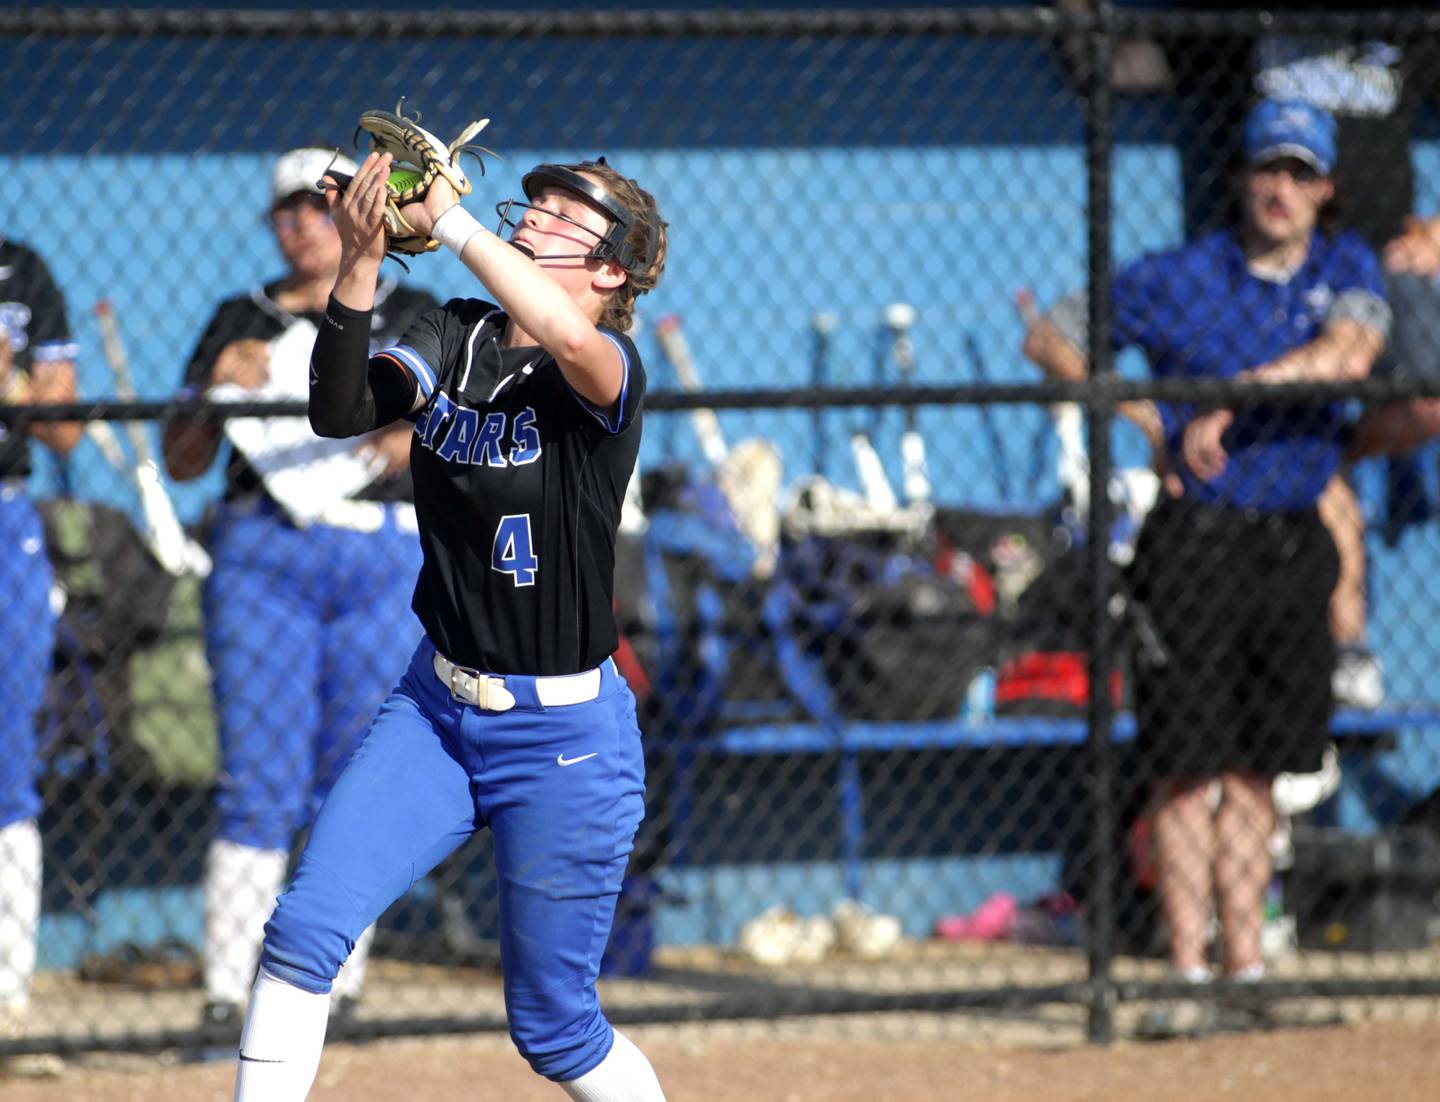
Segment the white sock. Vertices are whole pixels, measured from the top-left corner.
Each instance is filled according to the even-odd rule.
[[[241,1039],[234,1102],[304,1102],[318,1070],[327,1025],[330,995],[311,993],[277,978],[261,968],[254,985]]]
[[[376,928],[372,923],[360,936],[350,954],[333,983],[332,996],[358,999],[362,991],[370,948]]]
[[[36,820],[30,819],[13,823],[0,830],[0,1006],[20,1012],[28,1005],[31,982],[35,969],[42,875],[41,839]]]
[[[265,924],[282,889],[289,854],[282,850],[267,850],[218,839],[208,849],[204,874],[205,924],[206,944],[204,974],[207,1001],[244,1005],[255,976]]]
[[[619,1031],[615,1031],[613,1047],[602,1062],[580,1078],[561,1084],[570,1097],[578,1102],[665,1102],[665,1097],[652,1067],[641,1051]]]

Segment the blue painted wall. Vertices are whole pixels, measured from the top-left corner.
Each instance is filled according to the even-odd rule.
[[[1083,159],[1076,147],[678,152],[615,149],[611,160],[657,188],[672,226],[671,262],[661,289],[641,301],[641,325],[671,312],[681,315],[707,384],[719,387],[807,386],[812,378],[808,318],[818,310],[838,314],[831,383],[860,386],[875,379],[883,306],[899,299],[916,305],[917,382],[1034,379],[1017,352],[1021,332],[1009,297],[1017,287],[1032,286],[1043,303],[1084,282]],[[83,351],[79,364],[82,395],[114,393],[92,317],[94,304],[107,297],[115,307],[142,396],[170,395],[215,303],[281,271],[280,259],[261,220],[270,155],[98,154],[0,158],[3,179],[43,179],[85,212],[86,248],[75,249],[75,224],[47,218],[14,232],[45,255],[67,297]],[[1038,410],[994,409],[1004,454],[993,454],[976,410],[923,410],[941,499],[987,507],[1026,506],[1053,496],[1049,470],[1031,456],[1037,440],[1048,450],[1048,423]],[[1118,222],[1114,247],[1120,257],[1172,243],[1179,235],[1179,207],[1154,201],[1178,188],[1178,163],[1167,147],[1123,147],[1116,157],[1120,199],[1147,214]],[[806,471],[813,455],[809,413],[731,413],[721,417],[731,438],[761,432],[782,444],[792,476]],[[72,493],[130,507],[134,500],[87,443],[68,465]],[[409,279],[444,298],[479,287],[451,256],[415,259]],[[681,418],[656,418],[641,463],[696,455],[695,441]],[[837,481],[854,482],[843,425],[869,419],[865,414],[835,414],[830,439],[838,443],[825,468]],[[193,520],[218,488],[214,478],[174,489],[183,516]],[[515,186],[486,180],[466,204],[481,217]],[[507,150],[505,170],[576,154],[576,150]],[[640,341],[656,387],[676,385],[646,329]],[[890,415],[879,445],[887,459],[898,455],[898,415]],[[53,465],[43,463],[34,488],[43,495],[56,486]],[[749,191],[712,186],[717,181],[749,181]],[[1045,477],[1038,488],[1028,483],[1037,468]],[[936,182],[954,181],[949,193],[936,191]]]

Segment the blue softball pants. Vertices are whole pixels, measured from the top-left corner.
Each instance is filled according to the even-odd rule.
[[[595,987],[629,853],[644,810],[644,760],[633,695],[611,660],[602,664],[599,693],[593,701],[548,708],[539,703],[534,677],[506,676],[503,681],[518,703],[506,712],[485,711],[455,700],[433,671],[434,645],[426,638],[323,806],[294,876],[267,925],[261,964],[271,974],[312,992],[327,992],[360,933],[431,868],[483,826],[490,828],[495,849],[504,994],[511,1037],[537,1073],[563,1083],[598,1066],[612,1047],[613,1033],[599,1006]]]
[[[43,526],[33,502],[16,480],[0,481],[0,594],[4,603],[0,613],[0,645],[4,652],[0,662],[0,828],[39,816],[41,805],[37,784],[39,765],[37,719],[52,664],[57,622],[50,604],[52,573],[44,542]]]
[[[227,504],[215,528],[212,571],[203,592],[207,656],[211,667],[219,733],[221,770],[217,798],[220,839],[258,848],[288,850],[297,831],[308,824],[361,740],[394,678],[403,670],[421,630],[409,603],[422,558],[410,506],[374,506],[381,526],[369,532],[319,524],[296,528],[269,499]]]

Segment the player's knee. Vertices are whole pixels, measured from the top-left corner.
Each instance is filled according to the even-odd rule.
[[[592,988],[587,999],[579,992],[532,992],[528,998],[507,997],[507,1013],[510,1023],[510,1035],[518,1050],[537,1074],[559,1083],[581,1077],[601,1062],[612,1044],[613,1030],[600,1010]]]
[[[270,920],[266,923],[261,964],[274,975],[305,990],[320,993],[328,992],[336,975],[354,947],[353,931],[357,919],[343,892],[320,890],[322,886],[298,875],[295,882],[279,899]]]

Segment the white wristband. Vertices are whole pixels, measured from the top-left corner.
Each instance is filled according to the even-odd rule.
[[[470,238],[482,229],[481,224],[458,203],[441,214],[432,227],[431,235],[444,246],[452,250],[457,256],[461,255]]]

